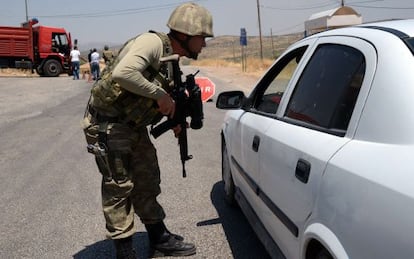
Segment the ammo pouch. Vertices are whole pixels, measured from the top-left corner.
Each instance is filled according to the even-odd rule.
[[[128,139],[117,139],[115,140],[108,140],[107,145],[108,143],[108,151],[109,171],[111,174],[111,178],[115,180],[118,183],[124,182],[130,178],[128,174],[130,161],[132,150],[131,141]],[[105,170],[100,172],[105,173]]]
[[[81,122],[81,126],[85,136],[87,144],[94,144],[98,142],[99,130],[99,125],[95,123],[92,123],[93,118],[92,117],[90,113],[86,112],[85,113],[83,120]]]
[[[125,92],[119,85],[119,84],[112,80],[112,71],[106,71],[101,77],[101,79],[95,82],[91,91],[93,98],[93,107],[96,107],[111,111],[111,107],[119,97],[119,96]]]
[[[158,123],[162,118],[162,114],[159,112],[155,101],[149,98],[133,94],[121,88],[118,83],[114,82],[110,77],[112,72],[109,72],[100,80],[95,83],[91,91],[93,96],[91,104],[94,109],[103,114],[109,114],[120,119],[119,123],[125,123],[133,127],[139,128]]]

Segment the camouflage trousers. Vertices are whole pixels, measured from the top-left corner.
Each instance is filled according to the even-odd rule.
[[[107,157],[103,157],[99,155],[95,155],[95,159],[99,169],[103,177],[101,190],[102,192],[102,204],[108,232],[108,237],[113,239],[124,238],[132,235],[136,230],[134,226],[134,213],[136,213],[144,224],[152,224],[160,222],[166,217],[163,209],[157,201],[156,197],[161,193],[160,184],[160,172],[155,148],[151,142],[149,137],[147,128],[133,129],[123,124],[111,123],[103,126],[98,124],[92,125],[85,130],[88,143],[93,142],[90,137],[95,136],[99,139],[98,134],[105,129],[106,134],[100,138],[106,145]]]

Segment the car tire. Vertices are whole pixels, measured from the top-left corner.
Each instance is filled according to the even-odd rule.
[[[225,200],[228,205],[232,206],[236,206],[237,204],[235,197],[235,187],[231,171],[229,158],[228,156],[226,144],[224,140],[222,142],[222,177],[224,184],[224,188]]]
[[[51,60],[46,61],[43,67],[43,71],[45,76],[50,77],[55,77],[59,76],[62,70],[61,66],[59,62],[53,59],[49,59]]]
[[[36,72],[39,76],[43,76],[44,74],[42,70],[41,71],[38,67],[34,70],[36,70]]]

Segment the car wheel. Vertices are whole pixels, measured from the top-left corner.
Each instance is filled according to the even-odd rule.
[[[60,75],[62,69],[60,63],[57,61],[52,59],[47,61],[46,61],[43,67],[43,71],[46,76],[51,77],[55,77]]]
[[[230,163],[227,151],[226,143],[225,143],[223,139],[222,144],[222,178],[224,183],[224,187],[225,199],[226,203],[231,206],[235,206],[236,205],[235,194],[235,187],[232,176],[230,167]]]
[[[326,250],[328,249],[323,248],[316,254],[315,259],[333,259],[332,255]]]
[[[42,69],[41,71],[38,67],[35,69],[36,71],[39,76],[43,76],[44,75]]]

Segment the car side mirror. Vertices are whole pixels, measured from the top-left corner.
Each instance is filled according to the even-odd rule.
[[[244,92],[240,91],[227,91],[219,94],[217,98],[216,104],[216,108],[221,109],[240,109],[243,105],[246,99]]]

